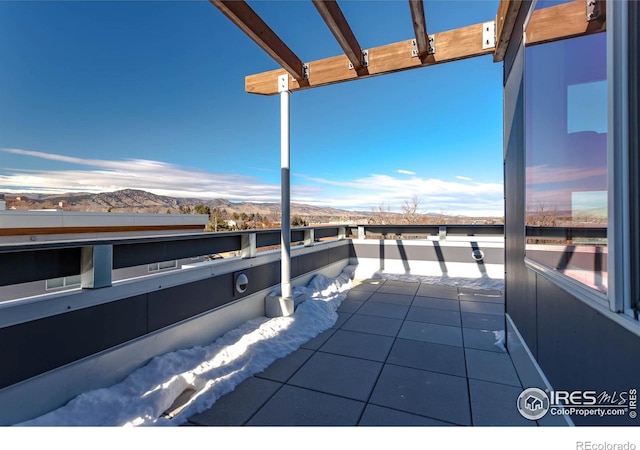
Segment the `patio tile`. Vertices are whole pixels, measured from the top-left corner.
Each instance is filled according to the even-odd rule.
[[[454,299],[439,298],[433,297],[424,297],[416,296],[413,301],[412,306],[417,306],[430,308],[437,309],[449,310],[454,311],[460,311],[460,306],[458,301]]]
[[[384,362],[390,350],[393,343],[393,338],[391,337],[359,332],[342,330],[338,330],[334,335],[330,337],[324,345],[318,351],[329,353],[377,361]]]
[[[500,316],[488,314],[471,313],[467,312],[462,312],[461,316],[462,318],[462,326],[468,328],[473,328],[487,330],[505,330],[505,321],[504,316]]]
[[[285,382],[315,353],[311,350],[303,348],[299,348],[290,354],[274,362],[266,369],[262,372],[255,375],[258,377],[280,382]]]
[[[337,310],[337,312],[352,314],[356,312],[364,303],[364,301],[357,301],[346,299],[340,304],[340,306]]]
[[[374,404],[425,416],[436,419],[463,425],[469,425],[471,421],[468,395],[467,382],[465,378],[415,369],[391,365],[385,365],[370,399],[370,404]]]
[[[332,354],[317,352],[308,360],[288,382],[288,384],[363,401],[367,400],[373,388],[383,363],[378,362]]]
[[[343,324],[341,330],[357,331],[361,332],[395,337],[397,335],[403,320],[359,314],[355,314]]]
[[[455,326],[460,327],[461,325],[460,313],[456,311],[452,311],[412,306],[408,312],[406,320],[431,323],[443,325]]]
[[[436,420],[421,416],[392,409],[370,404],[366,406],[362,417],[359,423],[360,426],[453,426],[453,424]]]
[[[380,290],[375,293],[369,298],[368,302],[381,302],[400,305],[410,306],[413,300],[413,295],[406,295],[391,293],[385,293]]]
[[[355,291],[367,291],[372,292],[376,291],[384,284],[384,280],[372,279],[365,280],[354,280],[354,287],[350,290]]]
[[[332,328],[325,331],[316,336],[306,343],[301,345],[301,349],[302,348],[313,350],[316,350],[322,346],[326,341],[328,339],[337,331],[337,328]]]
[[[464,348],[406,339],[396,339],[387,360],[387,364],[391,364],[459,376],[466,377]]]
[[[483,330],[468,328],[462,328],[465,348],[477,349],[501,353],[505,353],[505,350],[495,344],[496,340],[497,340],[495,332],[490,330]]]
[[[399,338],[411,339],[441,344],[451,345],[461,347],[463,346],[462,333],[461,328],[443,325],[433,324],[421,322],[405,321],[398,334]]]
[[[454,286],[437,285],[435,284],[421,283],[416,295],[420,296],[453,299],[458,300],[458,288]]]
[[[190,417],[189,422],[196,425],[217,426],[223,425],[230,426],[244,425],[251,417],[282,385],[276,382],[264,379],[252,377],[247,379],[238,385],[235,390],[219,398],[210,409]]]
[[[467,366],[467,371],[469,379],[475,379],[521,387],[521,384],[509,355],[506,353],[499,353],[474,349],[465,349],[465,355]]]
[[[478,426],[537,426],[536,422],[525,419],[518,411],[516,406],[517,398],[523,390],[521,388],[472,379],[470,379],[469,384],[473,425]]]
[[[504,304],[491,303],[472,301],[460,301],[461,312],[466,312],[486,314],[498,315],[500,316],[504,315]]]
[[[385,317],[396,319],[404,319],[409,308],[409,306],[378,302],[373,302],[369,301],[358,310],[357,314],[372,315],[372,316]]]
[[[354,301],[363,302],[367,300],[372,294],[373,296],[374,291],[362,290],[355,290],[355,288],[353,288],[348,291],[345,301]]]
[[[352,315],[351,313],[341,312],[337,312],[338,317],[335,324],[334,324],[332,328],[337,329],[339,329]]]
[[[400,284],[387,281],[376,293],[385,293],[406,295],[413,296],[415,295],[419,287],[419,283],[403,282],[396,282]]]
[[[284,385],[249,421],[246,425],[267,426],[352,426],[356,425],[363,411],[365,404],[361,402],[292,386]]]

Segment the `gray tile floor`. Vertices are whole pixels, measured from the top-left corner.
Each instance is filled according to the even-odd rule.
[[[277,361],[264,371],[238,385],[234,391],[219,399],[211,409],[190,418],[189,424],[207,426],[439,426],[464,425],[489,426],[536,426],[537,423],[522,418],[516,409],[516,400],[523,388],[509,356],[496,342],[496,332],[504,329],[504,301],[501,292],[396,281],[362,280],[352,289],[338,311],[338,319],[333,328],[316,337],[288,356]]]

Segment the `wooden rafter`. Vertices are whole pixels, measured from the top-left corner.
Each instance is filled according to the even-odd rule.
[[[282,67],[297,80],[304,80],[303,63],[295,54],[273,31],[247,3],[243,0],[211,0],[209,1],[255,42],[277,62]]]
[[[336,0],[312,0],[314,5],[336,39],[347,57],[352,64],[355,71],[359,74],[366,74],[366,69],[362,64],[362,49],[341,10]]]
[[[496,45],[494,55],[494,62],[498,62],[503,61],[510,39],[513,33],[516,20],[522,5],[522,1],[518,0],[501,0],[499,6],[496,18]]]
[[[289,84],[289,90],[294,91],[312,87],[316,87],[378,75],[426,66],[493,53],[493,48],[483,49],[482,42],[483,27],[481,23],[436,34],[437,50],[435,54],[428,55],[422,59],[412,57],[412,39],[369,49],[368,75],[360,76],[348,68],[349,60],[345,55],[337,56],[315,61],[309,63],[309,78],[303,86],[292,79]],[[245,79],[245,88],[247,92],[256,94],[271,95],[278,93],[277,78],[286,72],[280,69],[248,76]]]
[[[429,50],[427,29],[424,8],[423,0],[409,0],[409,5],[411,13],[414,31],[418,52],[418,57],[422,58],[427,55]]]
[[[526,45],[532,45],[600,32],[606,30],[606,18],[605,13],[606,9],[603,1],[601,1],[601,15],[594,21],[587,21],[586,14],[586,0],[576,0],[572,2],[534,11],[526,31]]]

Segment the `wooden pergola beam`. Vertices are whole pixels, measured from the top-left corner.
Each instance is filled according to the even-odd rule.
[[[369,49],[368,74],[361,76],[349,69],[349,59],[344,55],[337,56],[315,61],[309,63],[309,77],[302,85],[294,80],[290,80],[289,87],[290,91],[322,86],[410,69],[438,64],[493,53],[493,48],[483,49],[482,43],[483,23],[465,27],[436,34],[437,50],[435,54],[428,55],[423,58],[412,57],[412,39]],[[248,93],[267,95],[278,94],[277,77],[287,72],[281,69],[271,71],[247,76],[245,80],[245,88]]]
[[[359,74],[365,69],[362,64],[362,50],[351,28],[343,14],[336,0],[312,0],[314,5],[341,47],[349,60],[352,64],[355,71]]]
[[[522,5],[522,1],[518,0],[501,0],[498,9],[496,17],[496,44],[493,61],[495,62],[499,62],[503,61],[510,39],[513,33],[516,20]]]
[[[424,10],[424,5],[422,0],[409,0],[409,5],[411,13],[413,26],[418,52],[418,57],[422,58],[427,55],[429,50],[428,39],[428,35]]]
[[[601,15],[595,20],[591,21],[587,21],[586,12],[586,0],[576,0],[572,2],[534,11],[526,31],[526,45],[532,45],[580,36],[605,31],[606,27],[606,17],[605,13],[606,9],[604,1],[600,0],[601,6]]]
[[[303,63],[295,54],[273,31],[249,5],[243,0],[210,0],[210,2],[237,26],[261,48],[271,56],[275,61],[297,80],[300,81],[304,79],[303,68]]]

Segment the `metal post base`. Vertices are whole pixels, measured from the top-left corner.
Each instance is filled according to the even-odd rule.
[[[306,295],[302,293],[294,295],[293,297],[285,297],[275,294],[269,294],[265,299],[265,315],[270,318],[291,316],[294,313],[297,306],[306,299]]]

